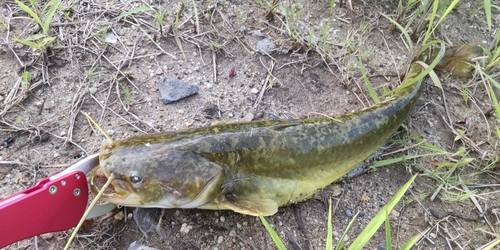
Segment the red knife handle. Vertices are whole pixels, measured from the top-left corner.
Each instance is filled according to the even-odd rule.
[[[8,197],[4,199],[0,200],[0,248],[25,238],[36,235],[48,232],[67,230],[75,226],[82,217],[87,206],[88,198],[88,186],[85,173],[79,171],[73,171],[63,175],[58,175],[41,180],[38,184],[28,189]]]

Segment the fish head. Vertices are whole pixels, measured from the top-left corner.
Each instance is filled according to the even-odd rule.
[[[100,199],[119,205],[141,207],[182,208],[195,208],[214,200],[220,194],[224,180],[224,172],[222,167],[199,154],[188,150],[180,150],[156,148],[149,145],[129,147],[111,145],[102,149],[100,153],[100,165],[93,169],[90,175],[90,186],[94,193],[98,193],[109,179],[113,179],[102,195]]]

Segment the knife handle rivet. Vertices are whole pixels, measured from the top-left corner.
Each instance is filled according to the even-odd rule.
[[[77,197],[81,194],[81,192],[80,188],[75,188],[73,192],[74,196]]]
[[[75,179],[79,180],[80,179],[80,175],[79,174],[75,174]]]
[[[51,194],[55,194],[57,191],[57,186],[55,185],[51,185],[49,188],[49,193]]]

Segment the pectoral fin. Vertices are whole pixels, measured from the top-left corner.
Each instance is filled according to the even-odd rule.
[[[269,216],[274,214],[277,212],[278,206],[276,202],[270,199],[260,199],[256,198],[252,199],[241,199],[234,196],[230,194],[222,196],[219,200],[219,204],[222,205],[228,209],[232,210],[236,212],[248,215],[257,216],[261,214],[264,216]]]

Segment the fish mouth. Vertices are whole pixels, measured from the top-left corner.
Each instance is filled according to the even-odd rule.
[[[132,192],[132,186],[127,182],[116,178],[114,178],[103,193],[101,197],[106,200],[106,198],[125,198],[129,196]],[[110,177],[109,178],[110,174],[106,173],[102,167],[98,166],[92,170],[89,177],[90,179],[90,185],[91,189],[94,194],[98,194],[104,186]]]

